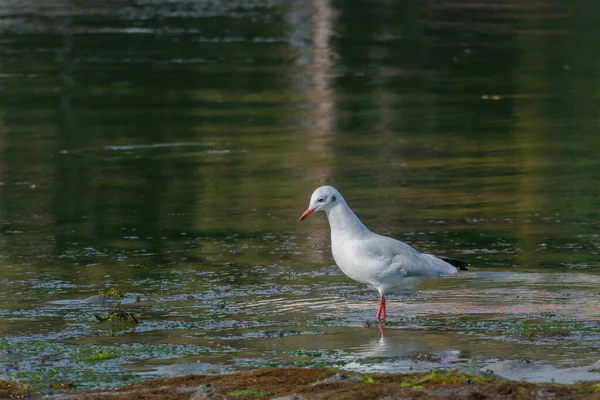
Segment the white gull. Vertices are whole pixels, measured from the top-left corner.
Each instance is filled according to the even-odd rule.
[[[426,279],[456,274],[460,270],[466,270],[468,264],[452,259],[419,252],[409,245],[400,241],[373,233],[364,225],[349,207],[339,192],[331,186],[322,186],[313,191],[308,209],[300,216],[300,222],[314,212],[322,210],[326,212],[331,230],[331,250],[336,263],[343,273],[352,279],[370,286],[380,293],[380,302],[376,317],[378,321],[385,320],[387,315],[385,295],[397,290],[415,287]]]

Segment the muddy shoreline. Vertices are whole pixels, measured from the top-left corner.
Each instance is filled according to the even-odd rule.
[[[0,398],[42,398],[95,400],[106,399],[122,400],[139,399],[157,400],[212,399],[278,399],[282,400],[317,399],[423,399],[431,398],[478,399],[600,399],[600,380],[572,384],[542,383],[509,380],[484,372],[472,374],[455,371],[434,371],[427,373],[395,374],[360,374],[329,368],[267,368],[253,371],[222,375],[191,375],[150,380],[117,388],[82,391],[67,386],[57,387],[51,392],[41,393],[32,391],[28,385],[17,382],[0,382]]]

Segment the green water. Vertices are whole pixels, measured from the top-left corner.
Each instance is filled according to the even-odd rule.
[[[460,2],[227,1],[217,2],[139,0],[99,2],[25,0],[0,4],[0,378],[29,380],[47,389],[50,382],[74,381],[80,386],[114,385],[153,376],[192,373],[216,373],[267,365],[337,365],[351,369],[404,371],[441,366],[479,365],[491,360],[526,357],[554,364],[596,362],[594,349],[600,337],[598,286],[600,282],[600,119],[600,3],[577,1],[527,4],[510,0],[478,3]],[[320,213],[299,224],[313,189],[325,183],[337,187],[369,229],[406,241],[421,250],[467,260],[473,267],[460,277],[424,283],[414,295],[390,298],[385,337],[372,324],[377,306],[377,294],[341,275],[330,255],[327,219]],[[136,327],[96,323],[95,317],[113,309],[134,313],[143,321]],[[113,304],[79,302],[114,286],[125,295]],[[436,362],[414,360],[415,352],[431,355]]]

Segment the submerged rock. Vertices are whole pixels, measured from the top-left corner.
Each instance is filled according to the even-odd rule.
[[[481,369],[483,372],[490,373],[505,379],[514,380],[522,380],[530,382],[549,382],[565,384],[571,384],[580,381],[585,381],[600,380],[600,361],[588,366],[564,368],[541,364],[525,359],[519,360],[508,360],[495,362],[486,366]]]
[[[213,396],[214,395],[214,391],[211,384],[209,382],[208,384],[202,385],[199,386],[194,388],[194,392],[193,394],[190,398],[190,400],[198,400],[207,399]]]
[[[98,294],[99,295],[94,295],[82,300],[81,301],[82,304],[102,304],[112,300],[102,295]]]
[[[356,376],[352,376],[342,373],[336,373],[336,374],[328,377],[313,384],[313,385],[317,385],[325,383],[340,382],[360,382],[360,378]]]
[[[99,294],[91,296],[80,301],[80,304],[89,304],[93,305],[98,304],[111,304],[117,302],[123,298],[123,294],[116,289],[112,288],[106,291],[100,291]]]
[[[22,353],[10,350],[6,350],[8,351],[0,351],[0,362],[16,362],[21,360],[26,359],[26,356]]]

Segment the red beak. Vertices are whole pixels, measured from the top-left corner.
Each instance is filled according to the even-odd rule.
[[[302,221],[315,211],[312,209],[308,208],[302,215],[301,214],[300,221]]]

